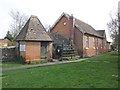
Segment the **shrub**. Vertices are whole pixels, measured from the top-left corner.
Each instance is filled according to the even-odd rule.
[[[36,61],[36,64],[40,64],[40,61]]]
[[[115,52],[111,52],[111,55],[117,55],[118,57],[118,52],[117,51]]]

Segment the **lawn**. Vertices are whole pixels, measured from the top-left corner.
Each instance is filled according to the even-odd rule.
[[[0,65],[1,66],[3,67],[1,68],[5,68],[16,67],[23,66],[23,64],[16,62],[5,62],[1,64]]]
[[[0,67],[5,68],[10,68],[22,66],[28,65],[26,66],[31,65],[35,65],[44,63],[49,62],[45,60],[39,63],[36,62],[36,63],[27,64],[20,62],[17,60],[18,61],[14,60],[11,60],[11,62],[6,62],[0,63]],[[63,61],[67,61],[70,60],[68,61],[73,60],[77,60],[81,58],[79,57],[73,57],[72,59],[70,58],[62,58]]]
[[[2,87],[5,88],[117,88],[118,86],[118,56],[114,55],[112,55],[109,53],[110,54],[105,54],[95,58],[91,58],[81,62],[64,64],[58,65],[48,66],[31,69],[22,70],[10,71],[5,71],[3,72],[2,81]]]

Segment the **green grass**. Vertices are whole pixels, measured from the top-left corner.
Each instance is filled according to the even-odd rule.
[[[49,61],[46,59],[45,60],[38,62],[40,61],[28,64],[26,64],[22,62],[20,62],[20,61],[16,59],[17,60],[11,60],[10,62],[6,62],[0,63],[0,67],[5,68],[10,68],[22,66],[28,65],[26,66],[30,65],[34,65],[46,63]]]
[[[118,76],[117,78],[118,72],[118,60],[118,56],[116,56],[109,54],[105,54],[96,58],[91,58],[86,61],[79,62],[75,63],[64,64],[60,65],[47,66],[38,68],[24,70],[8,71],[4,71],[3,73],[2,80],[2,84],[3,88],[117,88],[118,86]]]
[[[3,67],[1,68],[8,68],[21,66],[25,65],[18,62],[14,62],[12,61],[10,62],[5,62],[1,64],[0,65],[1,66]],[[26,65],[27,65],[27,64],[26,63]]]
[[[11,61],[11,62],[3,62],[3,63],[0,63],[0,67],[2,67],[2,68],[13,68],[13,67],[19,67],[19,66],[28,66],[28,65],[43,64],[39,62],[31,63],[31,64],[25,64],[25,63],[22,63],[17,61]],[[43,63],[45,63],[44,61]],[[45,60],[44,60],[45,61]]]
[[[0,67],[2,67],[2,63],[0,61]]]

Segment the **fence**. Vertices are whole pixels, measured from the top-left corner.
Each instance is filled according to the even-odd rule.
[[[16,56],[16,47],[15,46],[12,46],[8,47],[0,47],[0,62],[9,61],[15,58]]]

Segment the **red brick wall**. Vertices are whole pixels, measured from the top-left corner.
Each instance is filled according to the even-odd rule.
[[[101,38],[98,38],[98,54],[104,53],[103,52],[103,47],[101,47]]]
[[[89,48],[86,48],[86,39],[85,41],[86,36],[81,33],[80,30],[78,30],[75,26],[74,28],[74,32],[71,32],[75,35],[72,35],[74,36],[73,40],[75,41],[73,41],[77,50],[78,50],[79,54],[83,54],[82,55],[84,54],[84,56],[92,56],[98,54],[102,54],[100,53],[106,52],[106,44],[105,46],[106,39],[103,39],[102,42],[103,42],[102,45],[103,43],[102,48],[100,44],[101,44],[101,38],[99,38],[98,37],[89,35]],[[69,39],[71,36],[70,37],[71,34],[70,30],[72,30],[72,27],[73,23],[69,21],[71,20],[69,19],[64,16],[59,20],[59,22],[53,27],[55,28],[52,28],[51,32],[54,33],[56,33],[62,35],[66,38]],[[98,46],[96,48],[96,39],[98,38],[98,42]],[[95,37],[94,41],[95,40],[93,44],[93,37],[94,39]],[[66,22],[66,25],[64,25],[64,22]]]
[[[66,38],[69,39],[70,35],[69,26],[69,21],[64,15],[59,21],[54,27],[55,28],[52,28],[51,32],[54,33],[56,33],[62,35]],[[66,23],[66,25],[63,24]]]
[[[93,38],[96,38],[92,36],[88,35],[89,38],[88,43],[89,42],[88,48],[86,47],[86,35],[83,35],[83,53],[84,55],[83,55],[85,58],[86,56],[93,56],[93,55],[96,55],[96,48],[95,48],[95,44],[94,43],[96,42],[94,41],[94,43],[93,43]],[[95,39],[94,40],[95,40]]]
[[[106,35],[104,34],[104,36],[105,38],[100,38],[101,37],[91,36],[91,35],[89,35],[89,48],[87,49],[85,48],[85,44],[86,42],[85,42],[85,37],[83,38],[83,46],[84,46],[84,48],[83,49],[85,50],[83,52],[85,56],[92,56],[93,55],[101,54],[108,51],[107,49],[108,46],[106,46],[108,44],[106,43]],[[98,38],[98,46],[94,48],[92,48],[93,47],[93,39],[92,39],[93,37],[95,38],[95,45]],[[96,45],[95,46],[96,46]]]
[[[75,27],[76,28],[72,29],[73,28],[73,24],[74,24],[72,19],[73,18],[69,19],[64,16],[59,20],[59,22],[53,27],[55,28],[52,28],[51,32],[54,33],[58,32],[56,33],[59,34],[63,36],[69,40],[70,38],[73,39],[73,43],[74,43],[77,50],[78,50],[79,54],[84,54],[82,53],[83,51],[83,37],[82,39],[83,35],[82,37],[83,34],[79,31],[81,30],[79,30]],[[64,25],[64,22],[66,22],[66,25]],[[73,34],[72,36],[70,35]],[[71,33],[70,31],[71,29]]]
[[[104,44],[104,40],[100,38],[94,36],[88,35],[89,39],[89,46],[90,47],[86,48],[86,35],[84,35],[83,42],[83,50],[84,56],[91,56],[104,53],[105,51]],[[98,47],[96,44],[98,38]],[[93,41],[93,39],[94,37],[95,39],[94,40],[96,41]],[[101,43],[101,41],[102,41],[102,42]],[[98,53],[97,54],[97,52],[98,52]]]
[[[35,61],[40,60],[40,42],[26,42],[26,58],[25,56],[26,60],[27,61]]]
[[[23,57],[25,59],[25,63],[26,61],[28,64],[29,60],[31,62],[37,61],[40,61],[40,57],[41,59],[40,55],[41,51],[40,53],[41,49],[40,51],[41,47],[41,42],[30,42],[26,41],[28,42],[22,41],[19,43],[25,45],[25,51],[18,51],[20,52],[19,55]],[[49,61],[52,61],[52,42],[48,42],[49,44],[48,48],[49,50],[48,55],[49,53],[49,57],[47,57],[51,60]]]
[[[103,41],[102,53],[106,52],[106,48],[105,44],[106,40],[104,38]]]
[[[49,56],[51,62],[52,60],[52,42],[50,42],[49,45]]]
[[[84,33],[80,32],[80,29],[79,31],[76,27],[74,30],[74,42],[75,46],[78,51],[79,54],[83,55],[83,34]]]

